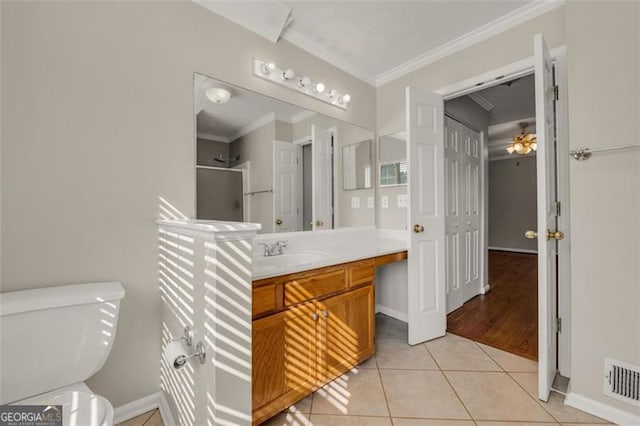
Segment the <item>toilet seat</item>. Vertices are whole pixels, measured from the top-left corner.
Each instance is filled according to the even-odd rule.
[[[102,396],[94,394],[84,383],[80,383],[62,388],[43,394],[13,403],[16,405],[63,405],[63,426],[113,426],[113,408],[109,401]]]

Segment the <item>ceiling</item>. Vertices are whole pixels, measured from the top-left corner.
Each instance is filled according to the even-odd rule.
[[[297,107],[238,87],[229,85],[201,75],[196,74],[194,82],[194,97],[195,113],[197,117],[197,131],[200,136],[205,135],[210,138],[222,141],[229,142],[237,138],[242,131],[254,124],[264,120],[263,125],[275,118],[288,122],[294,121],[299,114],[306,114],[306,110]],[[229,101],[223,104],[217,104],[210,101],[206,98],[205,89],[213,86],[226,88],[231,91],[231,97]]]
[[[374,85],[380,85],[384,83],[507,29],[515,27],[525,21],[561,5],[563,0],[424,0],[412,1],[400,0],[366,1],[340,0],[231,1],[191,0],[206,8],[273,41],[278,39],[272,34],[281,32],[280,37],[345,71]]]

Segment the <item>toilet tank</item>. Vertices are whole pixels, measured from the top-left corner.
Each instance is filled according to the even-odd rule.
[[[4,293],[0,294],[0,404],[10,403],[72,384],[83,382],[102,368],[111,350],[115,336],[120,302],[125,293],[123,286],[116,282],[105,282],[60,286]]]

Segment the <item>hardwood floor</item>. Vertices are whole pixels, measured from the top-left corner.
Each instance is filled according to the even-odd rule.
[[[537,255],[495,251],[489,251],[489,282],[492,289],[485,295],[480,295],[470,300],[460,308],[448,315],[447,322],[447,331],[451,333],[537,361],[537,316]]]

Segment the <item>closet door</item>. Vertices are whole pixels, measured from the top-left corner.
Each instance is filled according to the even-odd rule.
[[[460,285],[462,271],[461,250],[462,215],[460,209],[462,199],[461,178],[462,166],[460,160],[460,124],[449,117],[445,117],[445,189],[446,219],[445,223],[446,231],[445,241],[446,265],[446,276],[447,314],[458,308],[464,303],[463,296]]]
[[[463,261],[461,265],[461,275],[463,303],[480,293],[480,266],[482,261],[481,240],[481,216],[480,212],[481,204],[481,186],[480,182],[481,160],[481,133],[460,124],[461,132],[462,148],[460,152],[462,168],[462,205],[461,228],[464,236],[463,240],[461,257]]]
[[[446,236],[445,245],[446,253],[447,313],[454,311],[470,299],[480,293],[482,252],[481,247],[481,176],[481,133],[474,130],[449,117],[445,117],[445,177],[446,199]]]

